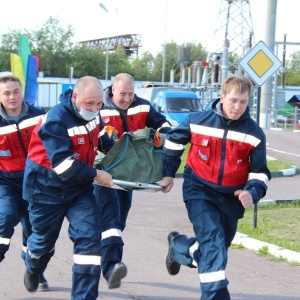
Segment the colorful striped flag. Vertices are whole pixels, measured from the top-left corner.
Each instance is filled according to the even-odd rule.
[[[26,81],[25,94],[24,98],[27,103],[32,106],[34,105],[37,99],[37,92],[38,88],[37,75],[38,74],[37,61],[35,56],[29,55],[28,57],[27,70]]]
[[[21,57],[16,54],[12,53],[10,53],[10,57],[11,69],[12,74],[16,76],[20,79],[22,86],[23,94],[25,90],[25,83],[24,74],[23,70]]]
[[[37,80],[39,67],[39,57],[31,55],[31,51],[29,45],[27,37],[19,33],[19,56],[15,54],[11,53],[10,55],[11,59],[11,67],[12,73],[20,79],[21,83],[25,101],[30,105],[34,105],[37,99],[38,84]]]
[[[31,55],[31,51],[29,45],[27,37],[21,34],[19,34],[19,56],[21,57],[23,70],[24,75],[26,76],[27,72],[27,70],[28,56]]]

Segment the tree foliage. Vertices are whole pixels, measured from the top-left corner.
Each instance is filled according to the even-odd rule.
[[[20,31],[16,30],[11,30],[10,32],[1,36],[0,53],[0,71],[8,71],[11,69],[10,64],[10,53],[19,54],[18,43],[18,38]]]
[[[69,77],[70,69],[72,66],[74,70],[73,77],[78,78],[87,75],[89,75],[104,79],[106,75],[106,53],[74,42],[74,29],[70,25],[65,28],[61,27],[58,19],[51,17],[41,26],[43,27],[31,31],[14,29],[0,36],[0,71],[10,71],[10,53],[19,54],[18,44],[19,34],[25,35],[28,39],[32,54],[40,57],[40,71],[44,71],[44,76],[51,77]],[[185,47],[172,41],[165,44],[161,52],[154,56],[151,52],[147,51],[136,56],[127,56],[126,52],[123,46],[119,45],[115,51],[108,54],[108,79],[121,72],[126,72],[131,74],[136,80],[143,81],[162,81],[169,82],[171,70],[175,71],[175,80],[177,83],[180,79],[180,69],[182,65],[178,57],[178,53],[179,47]],[[298,71],[300,66],[300,51],[292,54],[290,60],[287,60],[286,77],[286,85],[300,85],[300,76]],[[198,62],[198,64],[206,61],[208,53],[201,43],[190,43],[190,60],[192,69],[194,63]],[[229,56],[230,66],[230,71],[233,72],[238,68],[234,62],[238,61],[237,54],[231,52]]]
[[[68,72],[70,65],[71,58],[73,46],[72,38],[74,37],[74,31],[70,25],[65,29],[59,26],[59,22],[57,18],[50,17],[47,21],[42,28],[32,32],[27,38],[32,41],[32,52],[36,55],[40,57],[40,68],[44,73],[45,76],[60,77],[64,77]]]
[[[73,76],[76,78],[79,78],[88,74],[95,77],[100,78],[105,78],[105,67],[105,54],[99,51],[96,51],[84,45],[75,46],[72,52],[70,60],[70,67],[74,67],[74,72]]]
[[[299,71],[300,67],[300,51],[296,51],[290,56],[290,60],[287,61],[285,73],[285,85],[298,86],[300,85],[300,75]]]

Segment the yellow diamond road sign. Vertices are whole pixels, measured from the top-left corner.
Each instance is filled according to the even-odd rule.
[[[240,62],[240,65],[256,84],[260,86],[268,80],[281,66],[281,62],[274,54],[266,45],[263,41],[258,42],[246,55]]]

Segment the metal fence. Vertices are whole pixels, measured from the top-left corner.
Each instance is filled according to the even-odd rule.
[[[277,128],[288,129],[292,130],[296,129],[300,130],[300,109],[297,107],[295,107],[291,109],[276,109],[270,110],[271,120],[271,127]]]
[[[293,108],[289,109],[268,109],[267,111],[269,123],[268,121],[268,127],[281,129],[290,130],[300,130],[300,110],[297,106]],[[256,109],[251,109],[251,115],[254,120],[256,120],[256,116],[257,114]]]

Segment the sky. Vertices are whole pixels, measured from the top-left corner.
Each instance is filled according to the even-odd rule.
[[[58,19],[62,27],[70,25],[75,29],[75,42],[125,34],[141,34],[142,46],[139,51],[150,51],[154,54],[161,52],[164,43],[174,42],[178,44],[194,42],[200,43],[210,52],[214,46],[213,41],[214,33],[220,21],[218,17],[220,5],[223,0],[116,0],[87,0],[83,1],[65,0],[38,1],[34,0],[15,0],[11,1],[5,1],[1,4],[0,21],[0,35],[4,34],[10,29],[25,29],[32,30],[40,28],[51,16]],[[300,22],[299,13],[294,0],[277,0],[276,36],[275,41],[283,42],[283,35],[287,34],[287,42],[300,42]],[[255,43],[265,39],[265,28],[268,0],[249,0],[251,12]],[[287,56],[300,47],[287,46],[286,50]],[[108,12],[100,7],[99,3],[104,4]]]

